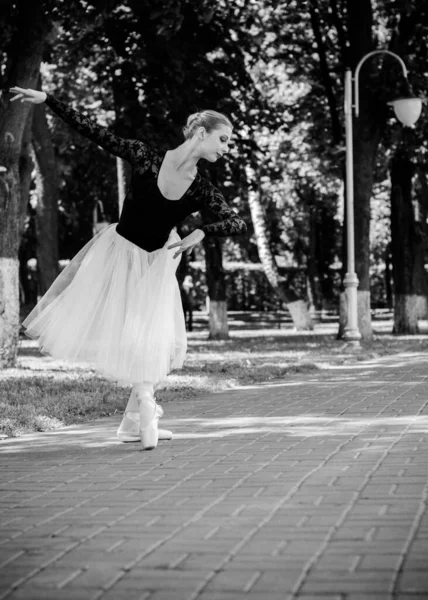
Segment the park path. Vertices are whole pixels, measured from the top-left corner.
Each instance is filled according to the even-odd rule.
[[[1,442],[0,599],[81,600],[295,600],[405,600],[428,599],[428,435],[428,355],[414,354],[293,376],[282,382],[165,404],[164,426],[175,430],[175,439],[150,452],[141,452],[137,444],[121,444],[114,439],[119,418],[108,418],[88,424]]]

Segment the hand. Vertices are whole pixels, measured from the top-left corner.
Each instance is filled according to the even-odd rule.
[[[175,253],[173,257],[174,259],[184,252],[190,254],[194,247],[205,237],[205,233],[201,229],[196,229],[191,233],[180,241],[168,246],[168,249],[175,248],[179,248]]]
[[[15,86],[15,87],[10,88],[10,92],[18,95],[11,98],[11,102],[16,100],[21,99],[21,102],[29,102],[35,104],[40,104],[46,101],[47,95],[45,92],[38,91],[30,89],[26,89]]]

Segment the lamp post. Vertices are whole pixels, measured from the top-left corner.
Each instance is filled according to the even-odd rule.
[[[412,126],[420,116],[422,108],[422,99],[411,96],[411,90],[407,77],[407,69],[402,59],[393,52],[386,50],[376,50],[365,55],[356,66],[354,79],[350,69],[346,69],[345,78],[344,109],[345,117],[346,151],[346,213],[347,253],[347,271],[343,282],[347,301],[347,323],[345,327],[343,338],[354,345],[359,345],[361,334],[358,327],[358,298],[357,294],[358,280],[355,270],[354,206],[354,181],[353,158],[353,107],[355,110],[355,117],[359,116],[359,73],[364,62],[375,54],[388,54],[394,57],[400,62],[410,95],[387,103],[393,106],[397,118],[406,126]],[[352,93],[352,84],[354,80],[354,93],[355,104],[353,104]]]

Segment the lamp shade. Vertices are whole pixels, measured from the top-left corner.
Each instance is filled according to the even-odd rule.
[[[402,98],[398,99],[388,102],[389,105],[393,106],[395,114],[397,118],[403,125],[407,126],[411,126],[417,121],[420,116],[422,109],[422,99],[414,97],[410,97],[406,98]]]

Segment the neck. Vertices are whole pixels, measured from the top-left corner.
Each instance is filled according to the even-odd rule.
[[[196,151],[196,145],[194,141],[190,140],[187,140],[175,149],[169,151],[169,155],[173,164],[177,171],[193,173],[196,171],[197,164],[200,157]]]

